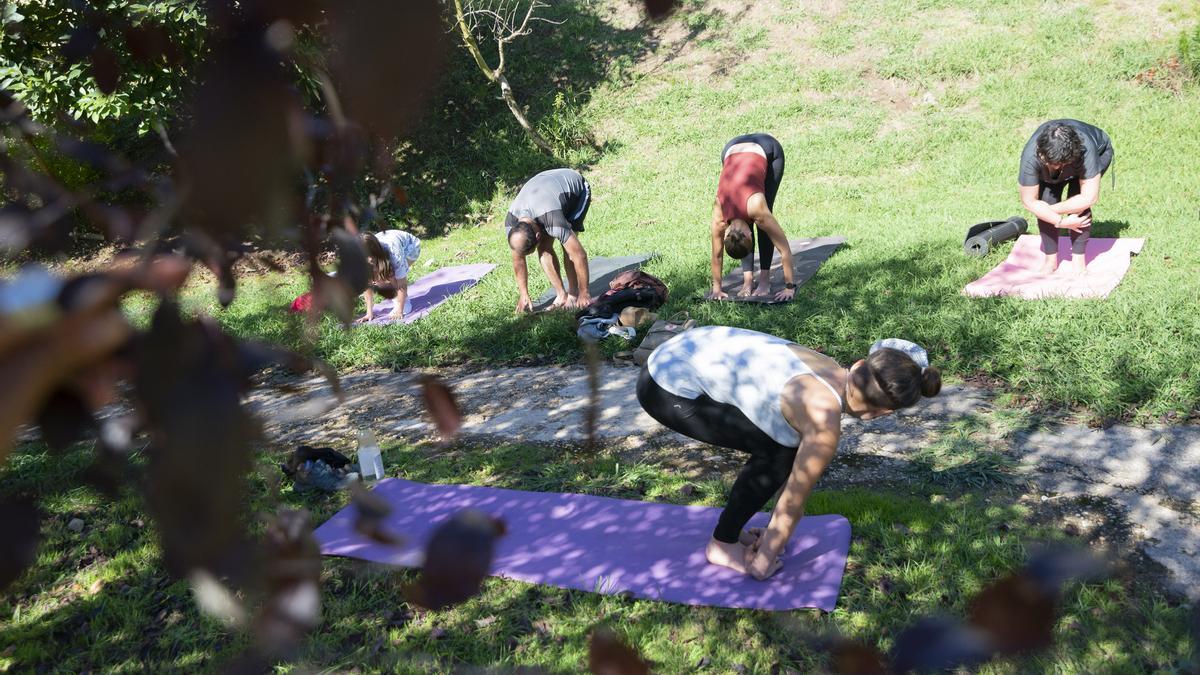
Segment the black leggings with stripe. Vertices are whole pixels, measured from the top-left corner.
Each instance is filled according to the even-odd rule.
[[[682,398],[667,391],[654,381],[647,366],[642,368],[637,387],[637,395],[640,404],[649,415],[668,428],[699,441],[748,453],[750,457],[734,483],[727,504],[720,517],[714,532],[715,539],[728,543],[736,542],[746,524],[755,513],[759,512],[784,484],[791,472],[798,448],[781,445],[756,426],[735,406],[717,402],[704,395],[694,399]]]
[[[721,153],[721,161],[723,166],[726,153],[731,146],[741,143],[755,143],[764,150],[767,160],[767,169],[764,195],[769,208],[773,214],[775,200],[784,172],[785,159],[783,148],[775,138],[766,133],[755,133],[738,136],[732,139],[726,144]],[[765,270],[770,268],[774,253],[774,245],[770,238],[762,235],[757,226],[751,228],[752,237],[757,235],[760,269]],[[742,271],[754,271],[753,253],[742,260]]]

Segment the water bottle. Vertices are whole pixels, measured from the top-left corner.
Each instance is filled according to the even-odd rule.
[[[357,455],[359,470],[362,478],[377,480],[384,477],[384,471],[381,453],[374,435],[370,430],[359,430]]]

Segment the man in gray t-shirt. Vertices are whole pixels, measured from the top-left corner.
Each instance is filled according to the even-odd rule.
[[[1036,130],[1023,149],[1018,179],[1022,204],[1037,217],[1041,239],[1041,250],[1046,256],[1041,270],[1045,275],[1054,272],[1057,266],[1059,228],[1068,230],[1072,243],[1072,270],[1076,275],[1085,273],[1085,252],[1091,225],[1091,207],[1098,201],[1101,177],[1110,166],[1113,158],[1113,149],[1110,137],[1099,128],[1074,119],[1062,119],[1045,122]],[[1068,198],[1062,198],[1065,189]]]
[[[529,179],[522,187],[510,208],[505,221],[506,238],[512,251],[513,266],[519,292],[516,312],[530,311],[532,307],[528,292],[528,273],[525,258],[536,249],[540,263],[557,295],[554,307],[585,307],[590,304],[588,259],[576,233],[584,231],[584,222],[590,203],[590,187],[582,175],[571,169],[562,168],[542,172]],[[568,284],[564,289],[557,257],[553,247],[554,239],[561,243]]]

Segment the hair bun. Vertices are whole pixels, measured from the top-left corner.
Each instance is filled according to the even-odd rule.
[[[939,370],[935,367],[931,366],[923,369],[922,378],[921,391],[924,397],[931,397],[935,396],[940,392],[942,384],[942,379]]]

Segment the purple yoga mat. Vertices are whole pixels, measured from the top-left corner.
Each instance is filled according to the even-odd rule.
[[[839,515],[804,516],[783,556],[783,569],[764,583],[706,562],[704,551],[720,512],[719,508],[651,503],[573,494],[539,493],[465,485],[436,485],[386,478],[373,491],[393,507],[385,527],[406,539],[402,547],[387,547],[355,533],[356,506],[349,505],[315,530],[323,553],[406,567],[420,567],[426,541],[439,524],[461,509],[474,508],[505,519],[509,533],[498,540],[492,574],[518,580],[608,594],[629,593],[636,597],[695,605],[773,610],[788,610],[809,607],[831,612],[836,604],[850,543],[850,523]],[[770,514],[758,513],[749,526],[766,526]]]
[[[406,313],[401,323],[411,323],[423,317],[450,297],[474,285],[494,268],[495,264],[482,263],[447,267],[440,269],[422,277],[409,285],[408,297],[412,307],[411,311]],[[375,304],[375,317],[369,324],[374,325],[387,325],[395,322],[387,317],[394,305],[393,301],[384,299]]]

